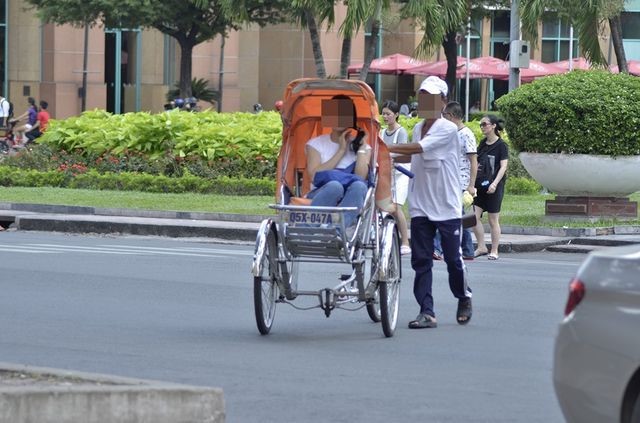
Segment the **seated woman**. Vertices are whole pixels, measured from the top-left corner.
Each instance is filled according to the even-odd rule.
[[[351,99],[345,96],[337,96],[323,103],[323,126],[332,126],[330,134],[324,134],[311,139],[306,143],[307,171],[314,184],[311,192],[306,196],[312,200],[311,206],[333,206],[362,208],[368,187],[367,182],[371,152],[371,148],[367,142],[368,137],[366,133],[358,141],[354,129],[356,121],[355,107]],[[330,180],[318,187],[314,185],[318,183],[317,173],[334,169],[352,173],[360,178],[349,178],[348,184],[344,184],[345,180]],[[345,213],[345,227],[354,226],[358,212]]]

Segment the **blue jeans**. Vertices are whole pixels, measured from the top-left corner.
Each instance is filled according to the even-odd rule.
[[[461,245],[462,249],[462,257],[474,257],[474,247],[470,229],[463,228]],[[437,231],[434,240],[434,251],[435,251],[442,255],[441,236],[439,231]]]
[[[434,240],[437,229],[441,233],[444,256],[444,260],[447,266],[449,286],[451,291],[457,299],[471,298],[471,290],[468,286],[466,276],[466,268],[462,259],[460,244],[461,219],[453,219],[445,221],[432,221],[425,217],[413,217],[411,221],[411,246],[412,252],[411,261],[412,267],[415,272],[414,287],[414,295],[420,307],[420,312],[435,317],[432,290],[432,276]]]
[[[322,206],[357,207],[360,211],[363,206],[366,194],[368,189],[366,183],[360,181],[356,181],[350,184],[346,190],[340,182],[336,181],[330,181],[321,187],[309,193],[307,197],[312,199],[311,206]],[[356,212],[345,212],[345,228],[355,224],[359,211]]]

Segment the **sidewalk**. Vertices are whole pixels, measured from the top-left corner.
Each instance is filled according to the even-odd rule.
[[[30,204],[0,203],[0,225],[21,231],[47,231],[72,233],[119,234],[174,237],[194,237],[253,243],[261,221],[268,216],[256,216],[232,214],[158,211]],[[549,228],[502,226],[501,244],[499,249],[500,253],[541,251],[546,249],[555,251],[584,253],[601,247],[630,244],[640,244],[640,227],[625,226],[601,228]],[[487,227],[486,240],[490,241]]]

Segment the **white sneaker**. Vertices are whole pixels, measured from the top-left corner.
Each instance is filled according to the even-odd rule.
[[[400,250],[401,255],[407,255],[411,254],[411,249],[410,247],[406,245],[402,245],[400,249]]]

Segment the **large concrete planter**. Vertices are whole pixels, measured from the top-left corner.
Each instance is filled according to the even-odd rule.
[[[549,190],[557,195],[556,200],[548,200],[546,206],[546,214],[550,216],[606,217],[633,219],[637,218],[637,203],[629,201],[626,197],[640,190],[640,156],[629,156],[613,157],[600,155],[520,153],[519,157],[524,167],[534,179]]]

